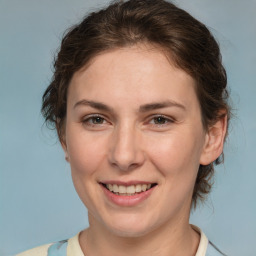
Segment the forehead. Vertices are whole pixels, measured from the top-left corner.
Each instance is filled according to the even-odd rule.
[[[189,104],[193,101],[197,101],[195,90],[195,83],[193,78],[184,71],[176,67],[174,63],[165,55],[163,51],[158,48],[146,45],[139,45],[131,47],[117,49],[102,53],[92,59],[88,65],[75,73],[71,81],[68,96],[69,99],[76,100],[80,100],[84,97],[88,98],[97,98],[105,101],[109,100],[113,104],[116,100],[128,103],[131,98],[131,104],[140,103],[146,103],[161,100],[170,100],[179,101],[184,104]]]

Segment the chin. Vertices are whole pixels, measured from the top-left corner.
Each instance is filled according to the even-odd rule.
[[[151,230],[147,229],[129,228],[130,229],[120,228],[113,228],[112,227],[111,232],[117,236],[127,238],[133,238],[145,236],[146,234],[150,233]]]
[[[154,229],[151,222],[146,223],[148,222],[143,221],[140,219],[141,220],[133,221],[128,221],[128,220],[123,222],[117,221],[112,222],[111,225],[107,225],[107,227],[111,233],[115,234],[116,236],[123,237],[131,237],[129,238],[136,237],[141,237],[149,233]]]

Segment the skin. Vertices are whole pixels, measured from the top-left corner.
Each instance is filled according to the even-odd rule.
[[[216,159],[222,151],[226,127],[226,119],[220,120],[206,132],[202,125],[200,107],[195,91],[195,82],[188,74],[174,66],[159,49],[144,45],[138,45],[128,48],[118,49],[103,53],[94,58],[87,67],[82,69],[74,74],[68,90],[67,111],[64,137],[62,143],[67,158],[70,163],[74,185],[82,201],[88,210],[90,227],[80,234],[80,245],[86,255],[169,255],[195,255],[200,239],[199,234],[193,230],[189,223],[189,218],[192,194],[199,164],[208,164]],[[104,195],[100,182],[105,180],[132,181],[144,181],[157,184],[150,196],[145,200],[134,206],[127,207],[114,204]],[[152,107],[156,102],[161,104]]]

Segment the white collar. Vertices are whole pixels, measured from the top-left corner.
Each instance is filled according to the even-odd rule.
[[[195,256],[205,256],[206,254],[208,243],[208,239],[201,229],[198,227],[194,225],[191,225],[191,226],[194,230],[200,234],[200,240],[198,248]]]
[[[80,232],[68,240],[67,252],[67,256],[75,256],[73,255],[80,256],[84,256],[84,255],[80,246],[79,240],[79,236]],[[200,240],[198,248],[195,256],[205,256],[206,254],[208,244],[208,240],[206,236],[199,227],[195,226],[196,225],[191,225],[191,226],[194,230],[200,234]]]

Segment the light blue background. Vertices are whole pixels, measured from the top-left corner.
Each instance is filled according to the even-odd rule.
[[[79,200],[73,187],[68,164],[65,163],[63,154],[54,133],[45,128],[40,113],[41,97],[51,78],[51,65],[54,53],[59,45],[63,31],[83,17],[85,13],[103,5],[105,1],[81,0],[0,0],[0,168],[0,242],[0,256],[7,256],[32,247],[72,236],[87,225],[86,209]],[[256,184],[255,149],[256,139],[256,0],[177,0],[176,2],[210,27],[220,43],[227,72],[236,116],[233,120],[230,129],[230,136],[225,149],[226,157],[225,165],[217,169],[215,186],[207,203],[193,214],[191,222],[200,226],[211,240],[229,255],[256,256]]]

